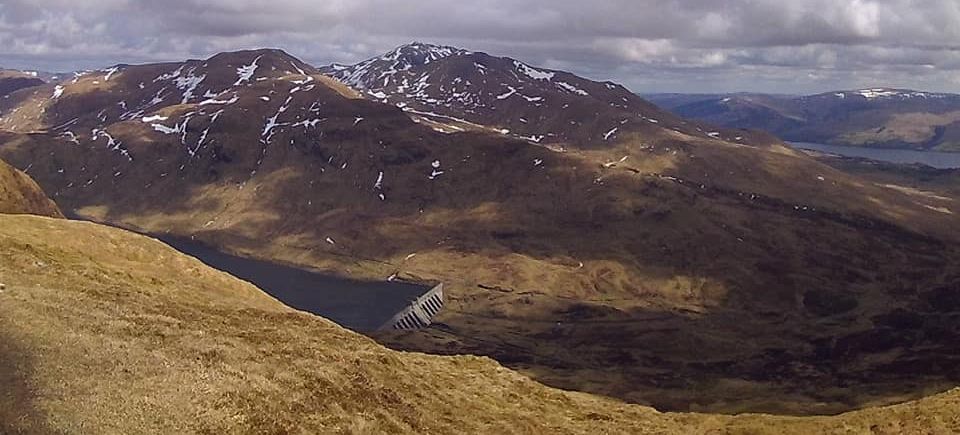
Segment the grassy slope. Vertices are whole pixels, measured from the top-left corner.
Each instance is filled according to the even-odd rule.
[[[919,432],[946,433],[960,429],[956,411],[960,390],[891,408],[872,409],[836,417],[790,418],[750,415],[734,417],[693,414],[660,414],[649,408],[546,388],[484,358],[429,356],[391,351],[318,317],[290,310],[250,285],[209,268],[149,238],[94,224],[28,216],[0,216],[0,275],[6,287],[0,295],[0,386],[0,432],[134,433],[147,432],[316,433],[320,432],[517,433],[644,433],[811,433]]]
[[[5,385],[21,384],[0,395],[0,431],[135,432],[307,432],[348,431],[485,432],[498,428],[528,432],[537,426],[586,430],[595,424],[588,416],[595,412],[609,429],[625,423],[638,429],[656,427],[658,419],[646,422],[652,411],[641,408],[621,409],[609,402],[549,390],[483,359],[473,357],[441,358],[393,352],[320,318],[287,309],[252,286],[215,271],[151,239],[93,224],[20,216],[0,216],[0,274],[7,286],[0,298],[3,339]]]
[[[62,216],[56,205],[46,196],[38,185],[28,176],[0,160],[0,213],[14,214],[27,213],[57,217]]]

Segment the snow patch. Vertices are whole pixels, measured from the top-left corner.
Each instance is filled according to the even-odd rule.
[[[234,84],[234,86],[238,86],[245,82],[249,81],[255,72],[258,67],[258,63],[262,56],[263,55],[259,55],[253,60],[251,64],[242,66],[237,68],[238,80]]]
[[[107,73],[104,78],[105,81],[109,81],[114,74],[120,69],[116,66],[102,71]]]
[[[153,81],[154,82],[162,81],[171,79],[179,77],[181,75],[185,65],[181,65],[180,67],[173,71],[169,73],[162,74],[156,77]]]
[[[444,171],[440,169],[441,165],[441,164],[440,160],[434,160],[431,164],[432,169],[431,173],[428,178],[431,180],[435,179],[444,173]]]
[[[128,151],[122,147],[122,142],[117,140],[111,135],[107,131],[100,129],[92,129],[92,140],[96,141],[101,138],[107,138],[107,148],[113,151],[117,151],[118,152],[125,157],[130,161],[133,160]]]
[[[292,96],[288,96],[287,100],[284,103],[272,117],[268,118],[263,131],[262,130],[261,138],[265,143],[269,143],[273,135],[273,131],[275,127],[280,126],[285,124],[278,123],[277,120],[280,115],[287,110],[290,103],[292,99]]]
[[[535,80],[552,80],[556,73],[537,69],[518,61],[514,61],[514,64],[519,72]]]
[[[203,101],[199,103],[200,106],[213,104],[220,105],[229,105],[234,103],[238,101],[239,97],[236,93],[230,100],[218,100],[214,98],[208,99]]]
[[[511,86],[507,85],[504,85],[509,89],[506,93],[496,96],[496,99],[500,100],[504,100],[517,93],[516,89]]]
[[[197,76],[193,75],[194,68],[192,69],[184,76],[179,76],[175,78],[174,83],[176,87],[182,91],[182,99],[181,104],[185,104],[194,97],[193,93],[198,85],[206,78],[206,75],[201,75]]]
[[[619,127],[616,127],[607,132],[603,135],[603,139],[606,141],[618,131]]]
[[[563,89],[576,94],[583,96],[589,95],[587,92],[577,87],[566,82],[556,82],[557,86]]]

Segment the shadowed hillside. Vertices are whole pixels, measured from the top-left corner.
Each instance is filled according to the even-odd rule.
[[[47,83],[42,79],[35,76],[14,70],[8,70],[0,69],[0,96],[4,96],[21,89],[42,85],[42,84]]]

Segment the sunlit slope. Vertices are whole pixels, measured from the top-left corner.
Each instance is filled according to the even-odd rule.
[[[56,217],[61,215],[56,205],[46,196],[38,185],[28,176],[0,160],[0,213],[7,214],[36,214]]]

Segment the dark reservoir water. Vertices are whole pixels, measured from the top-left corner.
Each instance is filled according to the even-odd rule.
[[[152,235],[180,251],[194,257],[208,265],[254,284],[277,299],[292,307],[319,315],[355,331],[371,331],[378,328],[420,296],[430,290],[431,286],[397,282],[379,282],[352,280],[280,264],[229,255],[192,240]]]
[[[790,144],[796,148],[805,149],[852,157],[859,157],[888,162],[909,164],[918,163],[942,169],[960,168],[960,153],[953,153],[930,151],[922,151],[891,149],[879,149],[831,145],[801,142],[794,142]]]

